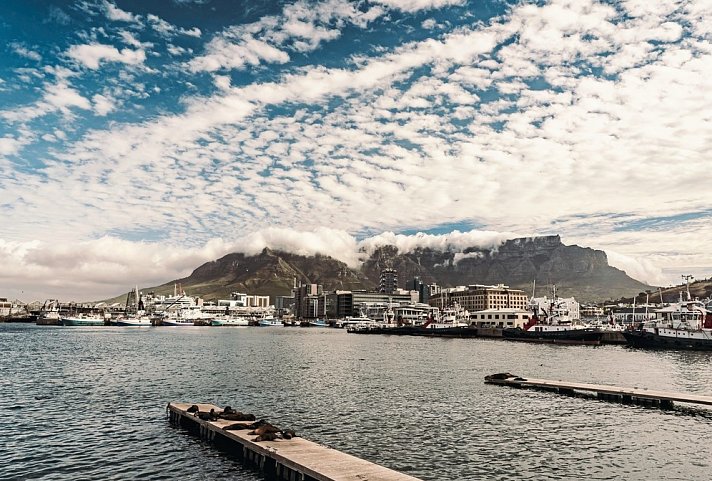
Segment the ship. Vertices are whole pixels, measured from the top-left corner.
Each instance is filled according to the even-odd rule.
[[[687,300],[683,300],[681,291],[679,301],[654,312],[660,317],[639,324],[636,328],[622,332],[628,345],[635,348],[658,349],[672,349],[706,351],[712,351],[712,313],[704,302],[697,299],[693,300],[690,295],[688,282],[687,295]]]
[[[502,338],[508,340],[545,343],[600,345],[604,333],[599,329],[587,326],[571,315],[570,302],[557,296],[555,284],[552,288],[552,299],[542,298],[546,300],[544,305],[534,302],[534,295],[529,305],[532,315],[523,326],[506,328],[502,329]]]

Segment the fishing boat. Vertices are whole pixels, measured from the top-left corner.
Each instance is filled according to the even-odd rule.
[[[145,307],[137,286],[128,293],[126,301],[125,314],[117,318],[114,322],[117,326],[128,327],[149,327],[153,325],[151,318],[146,314]]]
[[[281,320],[277,319],[272,316],[268,316],[266,315],[259,319],[258,325],[264,327],[283,327],[283,324]]]
[[[95,315],[81,315],[73,316],[65,316],[61,317],[61,324],[64,326],[75,326],[73,327],[82,326],[80,327],[89,326],[105,326],[105,320],[103,316]]]
[[[37,325],[61,325],[61,319],[59,305],[59,301],[55,299],[51,299],[45,301],[37,317],[36,322]]]
[[[211,326],[229,326],[240,327],[249,326],[249,319],[244,317],[230,316],[226,316],[222,317],[216,317],[211,320]]]
[[[687,292],[687,301],[682,300],[682,291],[678,302],[655,311],[660,317],[640,324],[637,328],[622,332],[629,346],[638,348],[661,349],[673,349],[707,351],[712,351],[712,313],[703,301],[691,299],[688,283]]]

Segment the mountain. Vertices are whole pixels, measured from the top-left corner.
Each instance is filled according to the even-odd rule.
[[[581,302],[592,302],[624,295],[632,296],[651,287],[629,277],[624,272],[609,265],[605,252],[573,245],[564,245],[558,235],[508,240],[496,249],[470,248],[461,253],[422,248],[406,253],[399,253],[394,246],[387,246],[377,249],[364,264],[362,270],[370,280],[377,280],[381,269],[385,267],[392,267],[397,270],[401,286],[417,275],[426,283],[436,282],[444,286],[452,286],[472,284],[494,284],[501,283],[530,292],[536,279],[536,296],[550,295],[550,285],[557,284],[557,294],[565,297],[573,296]]]
[[[636,295],[652,287],[628,277],[623,271],[608,265],[607,256],[603,251],[563,244],[559,235],[509,240],[495,249],[467,248],[463,252],[441,251],[428,248],[419,248],[411,252],[399,252],[395,246],[384,246],[377,249],[366,258],[359,270],[350,269],[346,264],[325,255],[305,256],[266,249],[254,256],[234,253],[204,264],[193,271],[191,275],[144,291],[153,291],[159,294],[171,294],[176,282],[190,295],[198,295],[206,299],[228,298],[231,292],[237,291],[260,295],[289,295],[294,282],[323,284],[326,290],[374,289],[378,284],[381,268],[392,267],[398,270],[399,287],[405,287],[406,282],[418,275],[425,283],[437,283],[446,287],[471,284],[504,284],[530,292],[535,279],[538,297],[549,293],[549,286],[556,283],[559,295],[574,296],[581,302],[598,301]]]
[[[304,256],[276,251],[266,248],[259,254],[251,257],[240,253],[229,254],[217,260],[206,263],[196,269],[186,278],[178,279],[143,291],[153,291],[158,294],[173,294],[174,284],[178,283],[189,295],[200,296],[206,299],[229,298],[231,292],[237,291],[255,295],[271,295],[273,300],[275,295],[289,295],[295,279],[299,282],[321,284],[331,289],[369,289],[373,285],[359,273],[348,268],[346,264],[327,256]]]

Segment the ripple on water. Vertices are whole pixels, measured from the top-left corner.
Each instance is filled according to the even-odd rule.
[[[3,396],[0,405],[0,479],[15,479],[261,479],[230,456],[168,424],[165,418],[165,404],[172,400],[211,402],[235,407],[290,426],[308,438],[428,480],[523,479],[709,479],[710,459],[698,453],[711,442],[709,410],[693,408],[668,412],[526,390],[515,390],[483,384],[484,375],[506,370],[528,376],[695,392],[712,392],[709,353],[652,353],[616,347],[543,346],[495,341],[349,335],[337,329],[178,329],[64,328],[0,325],[0,387]]]

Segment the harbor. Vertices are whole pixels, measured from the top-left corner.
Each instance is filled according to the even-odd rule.
[[[483,384],[484,376],[506,370],[541,379],[644,388],[648,390],[705,394],[712,383],[708,352],[630,350],[617,346],[564,346],[471,339],[351,335],[343,329],[282,328],[125,328],[119,327],[67,328],[8,323],[0,325],[1,350],[8,362],[0,364],[0,385],[4,393],[0,426],[10,441],[0,449],[0,472],[11,479],[48,476],[74,477],[78,468],[86,478],[99,479],[172,476],[183,479],[227,479],[254,481],[265,479],[260,471],[209,440],[170,426],[166,420],[165,405],[176,400],[232,407],[295,430],[301,438],[418,479],[520,479],[527,476],[641,479],[647,473],[696,480],[707,479],[710,463],[692,451],[667,448],[709,438],[709,409],[685,410],[677,401],[673,412],[522,389],[507,391],[507,387]],[[546,463],[540,462],[542,449],[550,453]],[[504,458],[502,452],[518,453]]]

